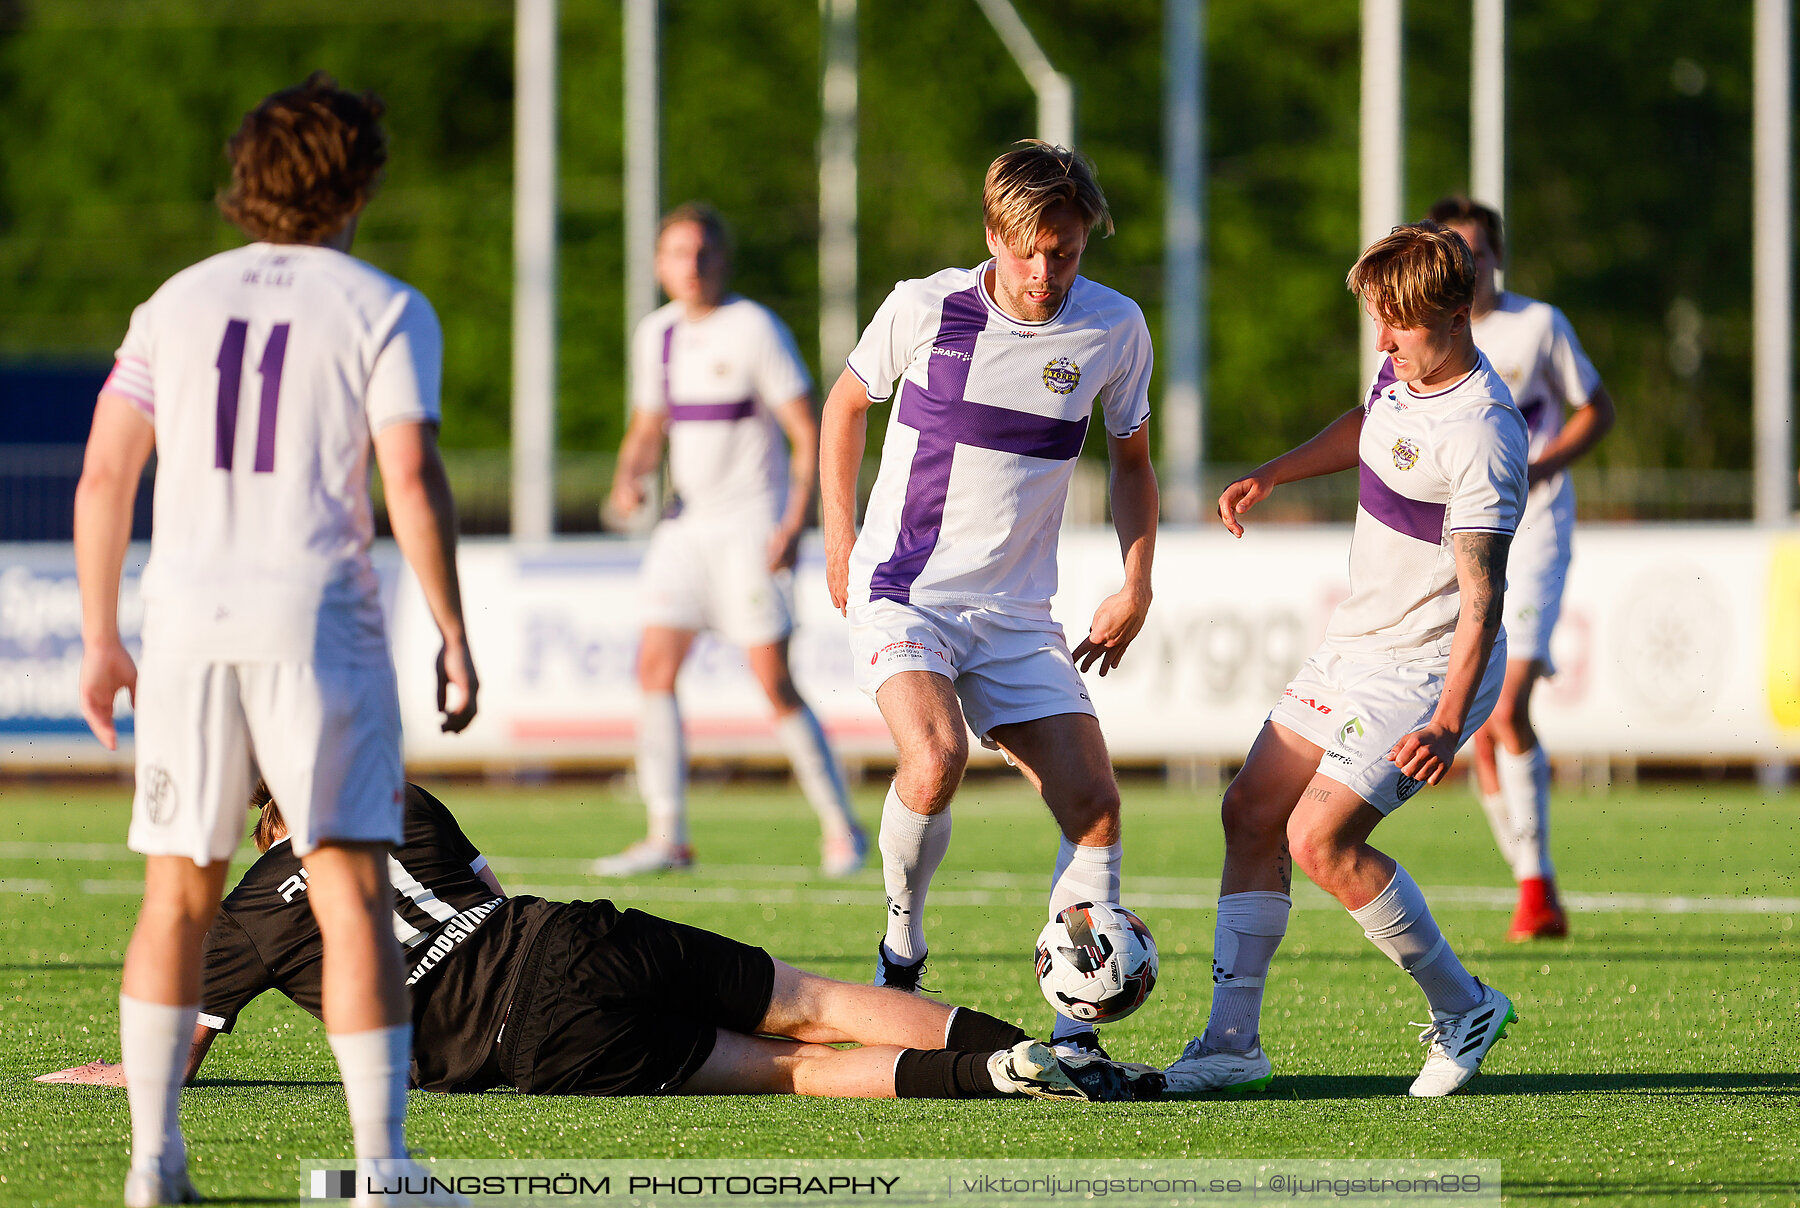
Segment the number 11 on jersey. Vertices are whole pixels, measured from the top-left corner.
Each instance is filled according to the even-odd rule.
[[[232,470],[237,426],[239,397],[248,325],[247,321],[234,318],[228,322],[216,362],[219,374],[215,439],[215,469]],[[262,382],[259,408],[256,451],[253,470],[264,474],[273,470],[276,422],[281,377],[290,325],[284,322],[273,326],[258,367]]]

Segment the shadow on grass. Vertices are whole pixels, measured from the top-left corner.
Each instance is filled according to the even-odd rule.
[[[1735,1073],[1510,1074],[1483,1074],[1463,1094],[1470,1096],[1506,1096],[1651,1092],[1680,1095],[1740,1094],[1749,1090],[1776,1097],[1800,1097],[1800,1073]],[[1277,1078],[1268,1090],[1271,1097],[1311,1100],[1359,1099],[1405,1093],[1411,1076],[1390,1077],[1365,1075],[1301,1075]]]
[[[123,967],[122,961],[106,962],[68,962],[53,961],[40,963],[10,963],[0,964],[0,974],[11,972],[41,973],[63,971],[77,972],[90,971],[121,971]]]
[[[342,1087],[342,1082],[337,1080],[277,1079],[203,1078],[197,1078],[186,1085],[191,1088],[215,1088],[219,1089],[238,1088],[298,1088],[311,1087],[337,1089]]]

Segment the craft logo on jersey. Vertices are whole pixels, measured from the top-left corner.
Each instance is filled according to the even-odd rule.
[[[1058,357],[1047,364],[1043,371],[1043,381],[1047,389],[1058,395],[1068,395],[1078,386],[1080,378],[1080,366],[1067,357]]]
[[[177,801],[177,792],[172,778],[166,770],[158,765],[152,764],[145,768],[141,780],[141,789],[149,821],[156,826],[167,825],[174,818]]]
[[[1400,438],[1391,451],[1396,468],[1403,471],[1410,470],[1416,465],[1419,455],[1419,449],[1415,442],[1407,438]]]

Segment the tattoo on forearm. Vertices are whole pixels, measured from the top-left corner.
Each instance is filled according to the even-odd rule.
[[[1454,534],[1454,547],[1459,577],[1459,589],[1465,594],[1461,606],[1497,625],[1501,614],[1507,560],[1511,538],[1509,534],[1468,531]]]

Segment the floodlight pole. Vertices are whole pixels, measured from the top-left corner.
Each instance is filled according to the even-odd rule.
[[[626,411],[630,412],[630,341],[637,324],[657,306],[658,288],[654,268],[654,255],[660,211],[660,151],[659,0],[626,0],[623,17],[625,148],[625,329],[627,378]]]
[[[1754,127],[1753,278],[1754,312],[1753,377],[1755,428],[1755,520],[1761,527],[1786,526],[1793,520],[1794,459],[1792,446],[1793,360],[1791,117],[1791,0],[1757,0],[1754,18]]]
[[[1505,179],[1506,153],[1505,91],[1505,46],[1506,0],[1473,0],[1471,62],[1471,170],[1470,189],[1472,198],[1490,206],[1504,216],[1506,212]],[[1501,287],[1504,266],[1496,266],[1496,288]]]
[[[514,541],[546,541],[554,531],[555,380],[557,197],[556,116],[557,0],[517,0],[515,50],[515,130],[514,239],[515,277],[513,310],[512,373],[513,383],[511,528]]]
[[[857,296],[858,284],[857,237],[858,213],[858,26],[856,0],[820,0],[821,32],[821,125],[819,155],[819,244],[820,300],[819,349],[823,389],[828,391],[841,372],[858,336]]]
[[[1387,234],[1403,220],[1402,0],[1363,0],[1360,129],[1360,235],[1363,249]],[[1382,356],[1374,347],[1366,318],[1358,326],[1363,385],[1373,378]]]
[[[1042,50],[1010,0],[976,0],[1034,91],[1037,101],[1037,119],[1038,137],[1057,146],[1073,149],[1076,142],[1075,91],[1069,77],[1057,71]]]
[[[1165,292],[1163,339],[1164,381],[1162,446],[1165,514],[1172,522],[1199,523],[1204,511],[1204,379],[1207,325],[1204,268],[1205,235],[1204,214],[1203,0],[1164,0],[1165,166]]]

